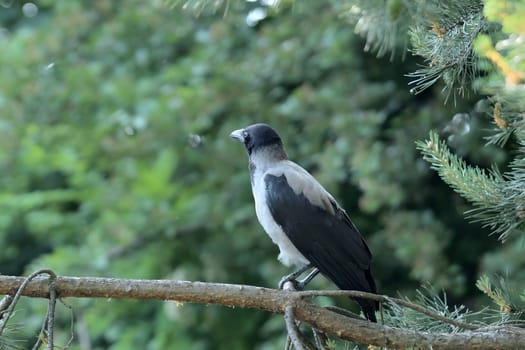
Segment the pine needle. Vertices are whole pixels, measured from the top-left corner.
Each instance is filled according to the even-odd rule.
[[[468,166],[465,161],[450,152],[445,142],[439,139],[437,133],[432,131],[429,136],[429,140],[422,142],[416,142],[417,148],[423,153],[423,158],[431,164],[431,168],[437,171],[441,178],[457,192],[469,201],[476,205],[489,208],[491,206],[498,205],[504,198],[501,192],[502,177],[495,171],[488,172],[477,167]]]
[[[497,169],[486,170],[478,167],[466,165],[466,162],[451,152],[444,141],[440,140],[436,132],[431,132],[428,140],[424,142],[417,142],[417,148],[423,153],[423,158],[431,164],[431,168],[437,171],[439,176],[459,194],[473,204],[475,208],[466,212],[468,218],[480,222],[491,229],[492,233],[498,234],[501,240],[507,239],[510,234],[522,226],[525,218],[525,193],[522,186],[525,181],[525,162],[522,157],[516,158],[510,165],[512,170],[502,176]],[[520,149],[520,153],[525,155],[525,142]]]

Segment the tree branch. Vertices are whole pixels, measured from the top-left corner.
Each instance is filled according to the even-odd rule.
[[[302,338],[294,317],[293,313],[293,309],[291,305],[285,307],[284,315],[286,327],[288,332],[288,336],[290,339],[292,345],[295,350],[306,350],[306,348],[301,338]]]
[[[423,332],[380,325],[363,320],[350,318],[305,301],[301,292],[295,292],[243,285],[166,280],[149,280],[81,277],[56,277],[54,283],[58,298],[73,297],[153,300],[172,300],[182,302],[253,308],[283,315],[287,304],[293,308],[294,318],[327,334],[347,340],[395,349],[413,348],[452,349],[496,349],[525,348],[525,329],[509,326],[492,327],[452,334]],[[28,281],[21,295],[32,297],[50,298],[49,281],[46,277]],[[14,294],[27,278],[0,275],[0,294]]]
[[[301,295],[305,297],[312,296],[331,296],[333,297],[344,296],[356,298],[363,298],[373,300],[380,302],[388,302],[411,309],[431,317],[444,323],[447,323],[466,330],[475,330],[481,327],[480,326],[474,325],[448,318],[430,310],[420,305],[412,303],[406,300],[387,296],[370,293],[359,291],[337,290],[328,291],[316,290],[312,290],[310,291],[301,291]]]

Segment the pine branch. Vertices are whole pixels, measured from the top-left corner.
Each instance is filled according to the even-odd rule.
[[[436,132],[431,132],[429,141],[415,143],[423,155],[423,158],[431,164],[432,169],[436,170],[441,178],[458,193],[477,207],[467,212],[468,216],[475,221],[479,221],[490,228],[494,234],[498,234],[500,239],[504,240],[514,231],[523,225],[525,218],[525,194],[522,189],[525,182],[525,163],[522,158],[517,158],[511,164],[512,171],[506,174],[506,179],[495,169],[488,172],[477,167],[468,166],[465,162],[450,152],[445,142],[440,140]],[[520,152],[525,155],[525,144],[521,147]]]
[[[417,148],[423,153],[423,158],[431,164],[431,168],[437,171],[441,178],[457,192],[475,205],[485,208],[489,208],[497,205],[502,202],[504,198],[500,190],[503,180],[497,172],[488,173],[477,167],[468,166],[465,161],[450,152],[445,142],[440,140],[438,134],[432,131],[429,136],[429,140],[422,142],[416,142]]]
[[[492,284],[490,280],[487,275],[482,275],[476,283],[476,287],[489,297],[489,298],[493,300],[495,304],[499,307],[502,312],[509,314],[512,310],[510,299],[501,288],[495,287]]]
[[[470,88],[471,82],[476,78],[478,58],[474,53],[474,43],[476,38],[488,29],[488,23],[483,14],[483,4],[476,0],[458,2],[452,1],[437,2],[424,16],[431,22],[413,26],[410,31],[410,39],[413,53],[425,59],[426,66],[407,76],[415,79],[410,83],[415,86],[410,90],[414,93],[420,92],[431,86],[440,79],[444,79],[447,98],[453,92],[463,96]]]
[[[294,318],[313,327],[322,332],[343,339],[395,349],[413,348],[452,349],[504,349],[525,347],[525,330],[510,326],[491,327],[454,334],[424,332],[380,325],[366,321],[347,317],[306,301],[300,292],[293,292],[243,285],[164,280],[139,280],[104,278],[55,277],[54,286],[59,298],[76,297],[173,301],[253,308],[280,314],[284,313],[286,306],[292,306],[294,313]],[[0,276],[0,294],[14,294],[25,281],[26,287],[21,293],[26,296],[48,298],[50,294],[49,280],[40,278],[26,283],[27,278],[8,276]]]
[[[410,22],[406,20],[412,6],[408,6],[401,0],[390,0],[386,6],[384,0],[354,0],[345,4],[341,10],[342,15],[354,22],[356,34],[357,33],[366,39],[364,50],[375,52],[379,58],[390,52],[392,59],[395,54],[397,49],[401,48],[401,51],[404,56],[408,42],[407,34],[409,29]]]

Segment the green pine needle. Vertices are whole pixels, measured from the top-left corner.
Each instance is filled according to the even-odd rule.
[[[450,320],[482,326],[494,323],[499,324],[507,319],[509,315],[503,315],[487,308],[479,311],[473,311],[469,310],[463,305],[451,307],[448,305],[446,293],[440,294],[429,285],[425,285],[420,289],[416,290],[417,296],[412,300],[405,297],[405,300],[423,307],[437,314]],[[402,328],[433,333],[456,333],[464,331],[464,329],[410,309],[404,308],[393,302],[391,303],[385,303],[383,309],[385,321],[389,325]]]
[[[505,240],[509,235],[523,224],[525,217],[525,194],[522,189],[522,185],[525,181],[525,161],[518,159],[511,164],[512,171],[504,178],[495,168],[490,171],[467,165],[465,161],[451,153],[445,142],[440,140],[436,132],[431,132],[429,140],[422,142],[417,142],[417,148],[423,153],[423,158],[431,164],[431,168],[437,171],[440,177],[459,194],[477,207],[467,212],[468,216],[475,221],[479,221],[490,228],[492,232],[499,235],[501,240]],[[525,154],[525,145],[521,151]]]
[[[502,178],[496,171],[488,172],[477,167],[468,166],[465,161],[450,152],[445,142],[440,140],[436,132],[431,131],[429,140],[422,142],[420,141],[416,143],[418,149],[422,151],[423,158],[431,164],[432,169],[436,170],[442,179],[454,189],[458,193],[471,202],[476,205],[487,208],[491,206],[498,205],[504,198],[501,190]]]
[[[441,2],[429,7],[430,18],[436,18],[434,22],[420,24],[411,28],[409,33],[413,53],[424,58],[427,65],[407,76],[415,79],[410,84],[415,86],[410,90],[414,93],[418,93],[430,87],[439,79],[443,79],[445,85],[444,90],[448,99],[452,91],[462,97],[470,89],[471,83],[478,75],[478,60],[474,52],[474,42],[479,35],[487,30],[488,23],[483,14],[483,6],[480,1],[473,0],[459,3],[453,2]]]
[[[476,283],[476,287],[489,297],[499,307],[500,311],[508,314],[512,311],[512,307],[507,293],[504,292],[503,289],[493,286],[488,276],[482,275]],[[504,286],[504,281],[501,279],[500,284]]]
[[[16,337],[22,329],[22,325],[18,324],[13,325],[7,325],[3,333],[0,337],[0,350],[20,350],[25,348],[24,341],[16,338]]]

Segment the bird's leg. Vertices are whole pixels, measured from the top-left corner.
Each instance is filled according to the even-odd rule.
[[[289,281],[294,283],[295,285],[297,282],[296,280],[298,276],[299,276],[309,269],[313,267],[312,264],[307,264],[294,272],[281,278],[280,282],[279,283],[279,289],[283,289],[285,283]],[[310,273],[303,281],[307,279],[309,279],[308,280],[303,286],[311,280],[315,275],[315,274],[311,277],[309,276],[313,273]],[[317,270],[316,274],[319,272]]]
[[[304,279],[298,281],[297,280],[295,284],[297,289],[300,290],[304,289],[305,286],[320,272],[318,268],[314,268]]]

